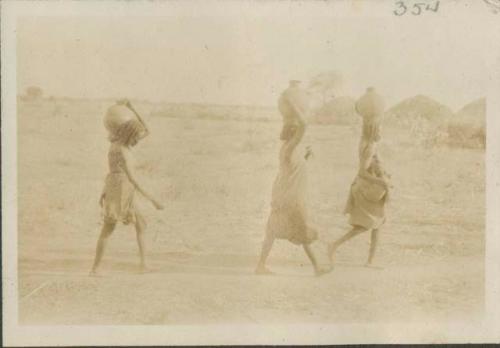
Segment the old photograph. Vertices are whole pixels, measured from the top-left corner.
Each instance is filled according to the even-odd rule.
[[[47,342],[67,342],[67,338],[41,333],[50,328],[69,333],[70,327],[88,327],[79,334],[106,327],[168,327],[226,328],[250,325],[258,337],[259,327],[288,326],[405,325],[408,329],[436,322],[436,328],[460,325],[484,328],[484,341],[495,339],[491,313],[498,313],[487,285],[498,264],[498,225],[487,238],[488,189],[487,170],[499,165],[488,161],[490,131],[486,120],[499,100],[498,51],[500,3],[493,0],[310,1],[109,2],[5,2],[2,9],[2,54],[14,60],[7,68],[2,63],[2,143],[10,126],[9,145],[2,144],[2,193],[15,219],[3,215],[4,284],[12,285],[13,325],[20,331],[35,327]],[[455,334],[438,329],[413,339],[422,343],[446,341]],[[375,343],[404,335],[381,331]],[[249,338],[248,344],[277,342]],[[4,163],[15,163],[6,175]],[[221,338],[210,343],[238,342]],[[274,332],[286,342],[287,333]]]

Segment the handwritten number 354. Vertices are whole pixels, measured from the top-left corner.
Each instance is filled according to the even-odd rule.
[[[414,3],[411,12],[414,15],[420,15],[425,5],[425,10],[429,10],[431,11],[438,12],[437,11],[439,7],[439,1],[436,1],[436,2],[433,8],[429,5],[425,3]],[[395,15],[400,16],[404,15],[408,10],[408,8],[404,2],[399,0],[396,4],[397,8],[393,11]]]

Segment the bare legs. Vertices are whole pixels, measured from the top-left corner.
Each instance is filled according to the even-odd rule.
[[[266,236],[262,246],[261,255],[257,266],[255,272],[257,274],[273,274],[265,265],[268,257],[272,248],[274,242],[274,238],[266,234]],[[327,271],[320,268],[318,264],[315,256],[309,244],[303,244],[303,248],[305,252],[312,264],[314,268],[315,274],[319,276],[320,275],[327,273]]]
[[[116,223],[105,222],[103,226],[97,243],[96,252],[94,263],[91,272],[92,275],[97,274],[97,271],[103,256],[104,250],[106,246],[108,239],[111,235],[115,228]]]
[[[260,274],[272,274],[272,273],[265,265],[267,259],[269,255],[272,248],[274,242],[274,238],[266,234],[265,240],[264,241],[262,247],[260,258],[258,264],[256,268],[255,273]]]
[[[116,227],[116,223],[112,222],[106,222],[103,226],[97,243],[95,259],[91,271],[91,275],[96,275],[102,259],[109,237],[111,236]],[[145,225],[142,219],[138,218],[135,223],[136,235],[139,252],[140,262],[140,267],[143,272],[148,270],[146,266],[145,259],[145,242],[144,237]]]
[[[314,268],[314,271],[317,276],[319,276],[328,273],[329,270],[325,269],[322,269],[318,264],[315,256],[309,244],[303,244],[303,248],[311,262]]]
[[[136,221],[135,225],[137,242],[139,251],[140,261],[140,268],[142,272],[145,272],[149,270],[146,266],[145,259],[145,244],[144,237],[145,225],[141,218],[137,218]]]
[[[334,256],[336,251],[339,246],[358,235],[369,230],[363,227],[358,226],[354,226],[351,230],[339,239],[331,244],[328,249],[329,256],[332,263],[334,262]],[[372,229],[371,232],[371,237],[369,253],[368,260],[366,265],[370,265],[372,263],[375,253],[378,240],[378,229]]]
[[[316,271],[318,270],[318,266],[316,258],[312,250],[308,244],[303,244],[303,248],[304,250],[315,270]]]
[[[371,239],[369,253],[368,261],[367,261],[366,265],[371,265],[373,258],[375,254],[376,248],[378,241],[378,229],[373,229],[371,232]]]

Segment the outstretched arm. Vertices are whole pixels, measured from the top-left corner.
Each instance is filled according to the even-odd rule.
[[[133,171],[130,167],[128,163],[127,157],[122,151],[123,159],[121,166],[127,176],[129,180],[132,184],[137,190],[140,193],[147,199],[158,209],[163,209],[163,206],[159,203],[147,192],[146,192],[138,182],[135,176]]]

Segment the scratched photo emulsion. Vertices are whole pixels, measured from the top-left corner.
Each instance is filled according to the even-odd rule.
[[[19,16],[16,33],[17,57],[18,235],[18,305],[20,325],[194,325],[217,324],[349,324],[475,321],[484,316],[485,252],[485,121],[488,72],[483,61],[486,53],[480,21],[476,21],[474,31],[460,21],[441,19],[447,1],[396,2],[385,17],[287,16],[286,6],[279,12],[252,15],[116,16]],[[477,10],[494,16],[495,1],[476,1]],[[363,11],[361,2],[352,2],[353,11]]]

